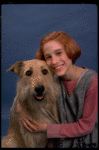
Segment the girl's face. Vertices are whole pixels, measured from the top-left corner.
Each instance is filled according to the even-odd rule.
[[[54,40],[52,41],[50,41],[45,44],[43,49],[44,55],[46,62],[49,67],[53,72],[53,73],[59,77],[64,77],[72,65],[72,60],[67,57],[69,56],[67,56],[65,51],[62,45],[58,42]]]

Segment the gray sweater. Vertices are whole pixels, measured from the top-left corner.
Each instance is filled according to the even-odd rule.
[[[82,73],[79,78],[75,89],[72,95],[70,96],[68,95],[66,90],[63,85],[61,80],[59,79],[61,78],[57,78],[57,82],[59,83],[61,93],[59,97],[57,102],[58,104],[59,111],[60,117],[60,123],[65,123],[63,124],[77,122],[82,116],[84,102],[85,96],[86,94],[92,79],[97,73],[94,71],[90,69],[85,69]],[[98,119],[97,117],[96,122],[94,128],[92,132],[92,133],[86,135],[82,137],[69,138],[59,139],[60,138],[54,139],[54,148],[86,148],[97,147],[98,145]]]

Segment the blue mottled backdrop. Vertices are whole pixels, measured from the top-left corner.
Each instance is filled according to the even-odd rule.
[[[10,109],[12,105],[16,92],[16,83],[18,79],[17,75],[11,72],[5,74],[6,71],[11,65],[20,60],[27,60],[35,58],[36,51],[37,51],[40,45],[40,41],[43,36],[54,31],[63,31],[70,35],[78,44],[82,48],[82,53],[81,57],[77,60],[76,65],[81,66],[85,66],[98,72],[98,52],[97,48],[98,46],[97,42],[98,38],[97,35],[98,21],[98,10],[97,5],[91,4],[7,4],[1,6],[1,39],[1,76],[1,112],[1,136],[7,135],[8,126],[9,128]]]

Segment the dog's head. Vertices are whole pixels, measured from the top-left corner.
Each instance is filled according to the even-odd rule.
[[[52,83],[53,85],[54,80],[52,71],[49,69],[45,61],[41,60],[33,59],[34,60],[23,61],[19,61],[12,65],[6,72],[12,71],[13,72],[14,72],[19,75],[20,79],[18,83],[18,87],[17,90],[20,94],[20,91],[22,96],[22,91],[24,96],[25,98],[25,93],[27,96],[27,92],[34,96],[35,100],[40,101],[41,101],[45,98],[44,97],[48,91],[53,90],[51,86]]]

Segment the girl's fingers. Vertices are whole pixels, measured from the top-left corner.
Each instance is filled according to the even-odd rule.
[[[34,131],[38,130],[36,128],[28,119],[24,118],[23,120],[22,118],[22,122],[23,122],[25,127],[28,129],[32,130],[32,133],[34,129]]]
[[[30,119],[30,122],[32,122],[36,124],[38,124],[38,122],[32,119]]]
[[[32,129],[36,131],[36,125],[32,123],[27,119],[26,118],[26,122],[28,126]]]
[[[33,132],[33,131],[27,124],[24,120],[22,120],[22,124],[23,124],[25,128],[31,132]]]
[[[36,121],[35,120],[24,117],[23,120],[26,121],[26,122],[29,126],[34,127],[35,126],[38,127],[39,125],[40,124]],[[33,125],[34,125],[34,126],[33,126]]]
[[[32,119],[29,120],[29,121],[37,126],[39,126],[39,122],[36,121]]]

